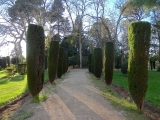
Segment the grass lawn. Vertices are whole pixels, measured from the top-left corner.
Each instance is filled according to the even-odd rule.
[[[0,72],[0,106],[1,106],[18,97],[22,94],[26,92],[27,90],[28,92],[27,81],[27,75],[20,75],[16,74],[15,77],[12,78],[8,78],[6,75],[6,74],[5,70],[1,71]],[[49,72],[45,71],[45,76],[44,78],[46,82],[48,79],[48,73]]]
[[[145,100],[156,106],[159,108],[160,108],[160,73],[156,71],[153,71],[149,70],[148,73],[148,87],[145,99],[147,99]],[[121,86],[122,87],[128,90],[128,82],[127,75],[123,75],[120,71],[114,71],[113,79],[113,83],[114,83]]]

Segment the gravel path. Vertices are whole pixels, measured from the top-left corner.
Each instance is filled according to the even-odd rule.
[[[13,114],[14,118],[20,118],[24,119],[25,117],[29,120],[124,120],[125,118],[122,113],[119,112],[114,109],[106,99],[102,96],[101,97],[100,91],[96,88],[92,82],[90,77],[87,72],[89,71],[86,69],[72,69],[69,73],[69,75],[64,75],[65,79],[54,87],[54,86],[49,83],[45,86],[41,94],[45,94],[49,97],[46,101],[39,104],[37,103],[31,103],[31,99],[32,100],[30,96],[27,97],[24,104]]]

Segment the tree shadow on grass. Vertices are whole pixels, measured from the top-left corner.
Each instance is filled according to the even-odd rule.
[[[0,79],[0,84],[4,84],[8,83],[11,79],[12,78],[8,78],[7,76],[4,77]]]
[[[21,81],[25,79],[25,75],[18,75],[14,77],[9,81],[15,82],[20,81]]]

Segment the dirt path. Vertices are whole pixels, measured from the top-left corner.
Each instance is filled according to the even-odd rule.
[[[122,120],[126,119],[123,114],[123,113],[116,111],[110,104],[102,95],[101,97],[100,91],[96,88],[95,87],[87,73],[88,70],[84,69],[74,69],[70,71],[69,75],[65,76],[65,79],[54,87],[54,86],[49,83],[45,86],[42,92],[42,94],[48,95],[48,99],[46,101],[39,104],[37,103],[32,103],[31,100],[32,100],[30,96],[27,97],[24,104],[14,113],[12,119],[15,118],[22,119],[26,118],[29,120]]]

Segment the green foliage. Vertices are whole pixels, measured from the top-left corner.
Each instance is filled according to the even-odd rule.
[[[58,54],[59,50],[59,41],[55,41],[55,39],[53,42],[53,39],[50,43],[49,53],[48,58],[48,74],[50,82],[53,83],[56,77],[57,67]]]
[[[157,68],[157,71],[160,72],[160,64]]]
[[[121,67],[121,56],[115,56],[115,67],[116,69],[120,69]]]
[[[19,62],[19,58],[18,57],[15,57],[11,58],[11,63],[14,64],[20,63]]]
[[[49,56],[45,55],[45,71],[47,69],[48,63],[48,57]]]
[[[63,73],[63,58],[64,52],[64,48],[60,47],[59,50],[58,64],[57,73],[57,77],[60,78],[61,78],[61,77]]]
[[[9,68],[10,66],[10,56],[7,56],[6,58],[7,60],[7,64]]]
[[[98,78],[100,78],[102,73],[103,63],[102,49],[100,48],[95,48],[94,51],[94,75]]]
[[[5,68],[7,67],[6,62],[6,57],[2,57],[2,66],[0,67]]]
[[[66,73],[68,70],[68,54],[66,52]]]
[[[82,68],[87,68],[88,66],[88,57],[86,56],[82,56]]]
[[[44,45],[45,37],[43,28],[40,26],[32,24],[29,24],[27,34],[27,49],[27,73],[28,87],[31,94],[34,97],[38,96],[39,92],[42,90],[44,81]]]
[[[105,77],[105,81],[107,85],[110,85],[112,83],[113,73],[113,68],[114,54],[114,46],[113,42],[106,42],[105,45],[104,54],[105,52],[104,57],[104,65]]]
[[[148,58],[150,43],[151,27],[150,23],[140,21],[142,22],[135,22],[130,24],[128,30],[128,38],[130,49],[129,53],[128,70],[128,76],[129,88],[131,95],[139,110],[143,110],[143,108],[144,100],[147,88],[148,74]]]
[[[92,52],[91,65],[91,71],[94,75],[95,72],[94,71],[94,51]]]
[[[67,60],[67,52],[64,52],[63,57],[63,74],[67,73],[66,72]]]
[[[89,54],[88,57],[88,67],[90,73],[91,71],[91,66],[92,54]]]
[[[24,63],[19,63],[18,66],[18,73],[21,75],[25,75],[26,71],[26,64]]]
[[[128,61],[124,61],[126,62],[123,62],[121,66],[121,70],[122,74],[127,74],[128,65]]]

